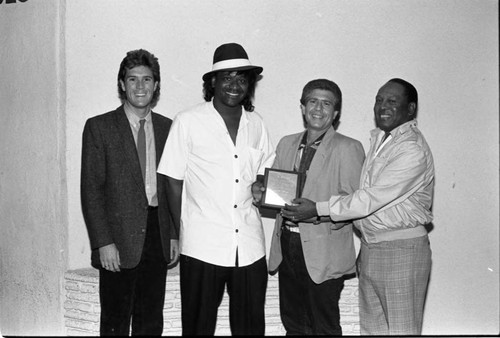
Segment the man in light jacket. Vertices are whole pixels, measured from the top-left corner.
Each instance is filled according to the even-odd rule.
[[[355,250],[353,240],[352,222],[333,222],[329,216],[306,219],[296,222],[277,214],[270,250],[269,271],[279,270],[280,308],[282,322],[288,335],[341,335],[339,300],[345,277],[355,272]],[[348,195],[358,188],[360,174],[365,155],[360,142],[336,132],[334,126],[339,122],[342,99],[341,91],[334,82],[324,79],[309,81],[303,89],[300,108],[307,129],[299,133],[283,137],[278,145],[273,168],[298,172],[305,178],[300,189],[302,197],[317,200],[327,199],[332,195]]]
[[[431,266],[431,251],[426,227],[432,220],[432,208],[434,181],[434,166],[432,153],[416,122],[418,95],[414,86],[402,79],[396,78],[390,80],[380,88],[375,100],[374,111],[377,128],[371,132],[371,146],[362,170],[359,189],[349,195],[333,194],[329,199],[298,199],[294,200],[295,206],[286,206],[282,212],[284,217],[297,220],[328,214],[334,221],[355,219],[354,224],[362,234],[360,254],[358,260],[361,335],[421,335],[423,310]]]

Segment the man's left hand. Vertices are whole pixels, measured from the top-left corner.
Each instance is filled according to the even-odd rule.
[[[179,245],[179,241],[177,240],[172,239],[170,242],[170,262],[168,265],[168,267],[172,267],[173,266],[178,262],[180,255]]]
[[[308,199],[302,198],[297,198],[292,201],[292,205],[286,204],[284,208],[281,211],[281,215],[285,218],[292,220],[294,222],[296,222],[312,218],[317,216],[316,203]]]

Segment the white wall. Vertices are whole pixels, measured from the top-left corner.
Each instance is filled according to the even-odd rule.
[[[295,0],[169,0],[70,0],[29,0],[23,4],[0,4],[0,29],[1,55],[0,113],[4,122],[0,127],[1,157],[0,185],[2,234],[1,239],[1,330],[24,327],[24,332],[44,333],[49,328],[56,333],[63,314],[55,315],[61,271],[89,266],[90,251],[79,200],[81,133],[86,119],[117,107],[116,76],[120,61],[128,50],[145,47],[159,57],[162,73],[162,97],[155,110],[171,118],[180,110],[202,100],[201,75],[210,69],[214,49],[222,43],[236,41],[244,46],[253,62],[264,67],[263,78],[257,89],[255,105],[265,119],[275,142],[285,135],[302,129],[298,100],[303,86],[310,79],[325,77],[339,83],[344,95],[340,132],[360,140],[367,150],[369,130],[374,127],[372,115],[373,98],[379,87],[391,77],[401,77],[415,84],[420,94],[419,124],[433,151],[436,164],[435,217],[430,239],[433,252],[433,266],[424,322],[424,334],[494,334],[499,332],[499,150],[498,3],[493,0],[381,0],[377,1]],[[270,235],[271,221],[265,220],[265,225]],[[63,27],[66,41],[58,39]],[[69,260],[66,264],[66,242]]]
[[[67,193],[65,177],[65,167],[64,66],[64,48],[61,29],[63,9],[59,1],[35,1],[31,0],[14,3],[0,2],[0,196],[0,330],[3,335],[64,335],[62,311],[62,276],[67,267]]]

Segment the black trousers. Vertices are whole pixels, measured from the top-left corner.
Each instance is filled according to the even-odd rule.
[[[131,333],[133,335],[161,335],[163,331],[163,314],[167,269],[167,264],[164,258],[160,239],[157,209],[149,211],[145,241],[140,263],[134,269],[123,269],[119,272],[111,272],[101,268],[99,281],[101,310],[100,334],[104,336],[112,335],[127,336]],[[132,327],[130,331],[131,318],[132,319]]]
[[[281,238],[281,246],[283,259],[279,267],[279,292],[281,320],[288,335],[317,335],[342,336],[342,330],[340,324],[340,313],[338,304],[344,284],[344,278],[327,280],[320,284],[314,283],[308,273],[303,254],[300,233],[290,232],[284,227]]]
[[[242,267],[223,267],[204,262],[181,254],[180,261],[180,277],[182,312],[182,335],[215,335],[218,308],[223,298],[225,285],[229,296],[229,308],[230,324],[232,335],[265,335],[265,318],[264,309],[267,284],[267,265],[265,257],[248,266]]]

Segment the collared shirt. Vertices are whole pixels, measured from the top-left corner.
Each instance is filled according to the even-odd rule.
[[[158,206],[157,191],[156,162],[156,155],[152,117],[151,110],[144,118],[146,121],[144,125],[146,140],[146,166],[145,185],[145,189],[148,200],[150,206]],[[137,145],[137,139],[141,118],[129,110],[125,104],[124,109],[130,125],[136,145]]]
[[[316,139],[312,144],[308,145],[307,144],[308,131],[306,130],[303,135],[299,147],[298,147],[294,165],[294,171],[302,173],[303,177],[300,181],[300,185],[298,197],[302,197],[302,193],[304,188],[307,176],[308,171],[317,149],[320,145],[322,140],[326,133],[326,131]],[[298,227],[298,223],[292,221],[287,219],[283,218],[283,224],[294,227]]]
[[[300,144],[297,151],[296,161],[294,165],[294,171],[303,173],[304,177],[301,181],[301,184],[299,196],[301,196],[305,182],[308,171],[313,158],[326,132],[321,135],[311,144],[307,145],[308,132],[306,131],[303,136]]]
[[[275,155],[268,132],[261,117],[255,112],[242,112],[235,146],[232,140],[223,119],[214,107],[212,102],[204,102],[188,110],[178,113],[174,119],[157,172],[183,181],[180,244],[180,253],[218,266],[235,267],[236,251],[238,251],[239,266],[247,266],[265,256],[265,239],[258,209],[252,203],[251,186],[258,174],[264,174],[264,168],[272,166]]]
[[[329,201],[316,203],[316,207],[319,215],[329,215],[335,221],[351,219],[358,219],[353,223],[362,232],[362,239],[367,243],[374,243],[391,240],[413,238],[427,234],[424,225],[432,221],[431,207],[433,198],[434,176],[434,165],[431,151],[423,136],[417,127],[417,121],[411,120],[391,131],[392,138],[377,152],[378,147],[382,140],[384,132],[377,128],[371,132],[371,147],[363,166],[360,182],[360,189],[347,196],[332,196]]]
[[[389,132],[385,132],[381,140],[376,144],[378,144],[377,148],[376,146],[375,157],[381,149],[389,142],[392,137],[391,133]]]

